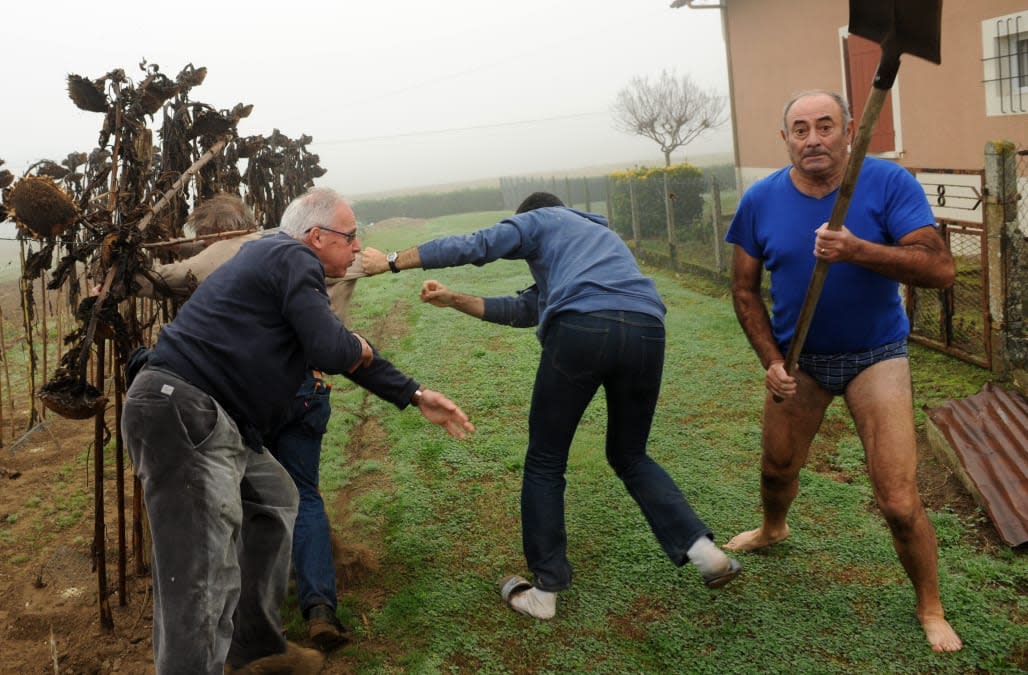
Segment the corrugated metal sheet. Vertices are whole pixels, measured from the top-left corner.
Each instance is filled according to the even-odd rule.
[[[1017,392],[1010,392],[988,382],[978,394],[964,399],[950,401],[936,408],[927,408],[929,438],[935,448],[946,455],[952,468],[989,515],[1003,540],[1011,546],[1019,546],[1028,541],[1028,401]]]

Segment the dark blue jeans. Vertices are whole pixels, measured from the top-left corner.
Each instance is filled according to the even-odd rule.
[[[666,471],[645,452],[661,382],[666,334],[661,320],[638,312],[606,311],[587,314],[563,313],[554,318],[545,336],[533,393],[529,422],[529,443],[525,462],[521,501],[524,553],[538,589],[555,592],[571,586],[572,570],[566,554],[567,544],[564,511],[565,474],[570,446],[580,420],[598,389],[604,387],[607,405],[606,459],[641,509],[660,545],[675,565],[687,563],[687,551],[700,536],[712,536]]]
[[[299,507],[293,532],[292,549],[292,561],[299,605],[305,617],[310,608],[318,604],[328,605],[334,610],[337,604],[336,580],[328,520],[319,490],[319,470],[322,441],[331,412],[329,397],[330,389],[319,379],[309,374],[294,398],[290,419],[270,443],[271,452],[292,478],[299,493]]]

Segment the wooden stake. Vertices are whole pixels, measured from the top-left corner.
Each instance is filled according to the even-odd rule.
[[[6,382],[6,391],[10,414],[10,427],[11,439],[13,442],[14,436],[14,403],[12,391],[8,356],[6,346],[6,323],[4,319],[2,307],[0,307],[0,357],[3,361],[4,371],[4,378]],[[2,425],[0,425],[0,437],[2,437]],[[2,419],[2,414],[0,414],[0,419]]]
[[[47,318],[47,294],[45,280],[45,274],[41,274],[39,279],[41,299],[40,304],[41,309],[39,317],[41,325],[42,345],[42,373],[49,373],[48,362],[48,350],[49,336]],[[40,415],[41,420],[46,418],[46,406],[41,406]]]
[[[255,227],[246,229],[222,232],[196,236],[197,237],[180,238],[166,241],[146,243],[141,244],[141,248],[149,248],[153,249],[169,247],[186,243],[193,243],[198,241],[227,239],[252,233],[256,231]]]
[[[107,630],[113,630],[114,626],[112,613],[108,596],[106,566],[103,473],[104,450],[103,446],[104,432],[104,408],[95,417],[94,432],[94,528],[93,551],[94,564],[97,574],[99,615],[101,626]],[[97,389],[103,392],[103,377],[106,340],[101,340],[96,343],[97,363]],[[88,350],[88,344],[83,348]]]
[[[118,353],[118,349],[113,349],[115,357],[110,360],[114,366],[115,430],[116,488],[118,551],[118,584],[119,606],[127,606],[126,565],[126,534],[125,511],[125,453],[121,428],[122,408],[123,404],[122,397],[124,387],[122,374],[123,368],[122,358]]]
[[[35,425],[39,418],[36,406],[36,390],[35,386],[36,360],[35,346],[32,337],[32,327],[29,309],[29,294],[28,289],[32,287],[24,278],[20,276],[19,285],[21,293],[21,303],[24,335],[26,347],[29,355],[27,362],[30,400],[29,405],[29,418],[25,429],[30,429]],[[25,241],[20,240],[20,255],[21,269],[25,270]]]

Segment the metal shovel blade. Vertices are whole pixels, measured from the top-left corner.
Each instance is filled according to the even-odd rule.
[[[850,0],[849,5],[850,16],[848,29],[850,33],[872,40],[895,54],[908,53],[937,64],[941,63],[941,22],[942,0]]]

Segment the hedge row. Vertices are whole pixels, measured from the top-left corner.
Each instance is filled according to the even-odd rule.
[[[603,213],[611,205],[610,219],[615,229],[625,237],[633,237],[630,190],[635,193],[637,212],[642,228],[640,235],[644,238],[666,237],[664,178],[666,173],[672,195],[676,230],[685,231],[702,215],[703,207],[702,195],[710,190],[711,177],[717,176],[722,189],[731,189],[735,183],[735,170],[731,164],[708,167],[702,171],[688,164],[679,164],[668,168],[637,168],[604,176],[549,178],[529,177],[501,178],[499,187],[485,187],[443,192],[409,194],[379,199],[360,200],[356,206],[361,222],[372,222],[394,217],[430,218],[479,211],[513,210],[531,192],[542,190],[557,194],[567,205]]]
[[[355,206],[361,222],[372,222],[394,217],[431,218],[448,215],[481,211],[494,211],[504,209],[503,195],[498,187],[484,187],[447,192],[410,194],[387,198],[358,201]]]

